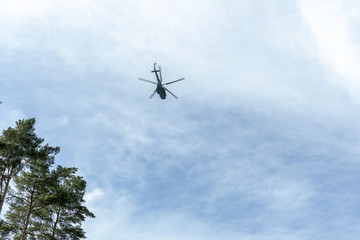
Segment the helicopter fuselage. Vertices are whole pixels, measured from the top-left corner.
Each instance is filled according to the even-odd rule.
[[[164,88],[160,82],[158,82],[157,86],[156,91],[159,95],[161,99],[166,99],[166,92]]]
[[[161,99],[166,99],[166,92],[161,80],[161,79],[158,74],[159,71],[160,73],[160,70],[157,70],[155,66],[157,65],[155,63],[154,66],[154,71],[151,71],[155,73],[157,80],[157,86],[156,91],[159,95]]]

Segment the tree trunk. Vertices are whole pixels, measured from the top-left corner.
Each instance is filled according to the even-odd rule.
[[[2,210],[2,209],[5,199],[6,193],[7,195],[8,185],[9,185],[7,181],[5,184],[5,186],[4,191],[2,193],[0,199],[0,215]]]
[[[26,240],[27,235],[26,230],[27,232],[28,223],[29,225],[30,217],[32,212],[33,196],[35,191],[35,187],[33,187],[30,197],[29,207],[28,210],[24,224],[22,231],[22,235],[21,240]]]
[[[52,237],[55,237],[57,226],[58,222],[60,218],[61,207],[60,206],[57,212],[56,218],[53,228]]]
[[[11,170],[7,178],[6,180],[5,178],[5,187],[3,191],[2,193],[1,191],[0,202],[0,213],[1,215],[2,208],[5,201],[5,199],[9,186],[10,181],[12,177],[13,171],[13,169],[11,169]]]

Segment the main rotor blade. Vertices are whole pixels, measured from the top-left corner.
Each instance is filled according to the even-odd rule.
[[[162,85],[166,85],[174,83],[180,81],[185,80],[185,78],[183,78],[170,82],[164,84]]]
[[[149,97],[151,100],[152,98],[156,92],[156,88],[155,90]]]
[[[158,83],[152,81],[141,78],[138,78],[138,80],[139,80],[151,83],[156,84]]]
[[[165,87],[163,88],[171,94],[171,95],[177,99],[179,98],[171,92],[166,88]]]
[[[160,80],[162,83],[162,75],[161,70],[161,66],[159,65],[160,76]]]

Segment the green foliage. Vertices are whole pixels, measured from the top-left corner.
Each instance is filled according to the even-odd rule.
[[[49,173],[49,164],[46,160],[38,159],[35,166],[31,166],[30,171],[22,172],[19,176],[15,177],[15,185],[16,191],[10,193],[9,204],[9,210],[6,215],[6,219],[11,223],[12,230],[15,234],[14,239],[24,239],[23,236],[33,233],[36,224],[35,223],[37,218],[41,219],[47,216],[48,213],[46,208],[48,195],[51,193],[48,187]]]
[[[47,145],[43,146],[41,145],[44,140],[38,137],[35,133],[35,118],[31,118],[26,120],[19,120],[16,124],[15,128],[10,127],[6,130],[4,130],[0,140],[2,147],[0,151],[0,214],[9,188],[11,180],[27,167],[28,167],[31,161],[36,161],[40,158],[49,158],[50,161],[54,161],[54,157],[50,154],[56,155],[60,151],[59,147],[51,147]]]
[[[82,177],[74,175],[78,170],[75,168],[65,168],[59,165],[56,170],[52,171],[52,177],[54,185],[52,185],[52,195],[49,199],[49,204],[48,209],[50,218],[47,220],[52,229],[51,236],[57,239],[78,239],[85,238],[85,234],[81,227],[82,222],[84,221],[86,217],[96,217],[83,205],[86,185],[86,181]]]
[[[12,227],[5,221],[0,219],[0,237],[1,237],[0,239],[5,240],[10,240],[9,236],[12,230]]]
[[[34,131],[35,119],[24,120],[18,121],[16,128],[9,128],[5,130],[0,138],[3,147],[0,151],[1,187],[1,201],[0,211],[5,198],[10,208],[5,215],[6,221],[0,219],[0,239],[47,239],[80,239],[85,238],[85,233],[81,227],[82,223],[88,217],[96,217],[84,205],[84,198],[86,186],[86,181],[81,177],[76,175],[77,169],[59,166],[55,169],[52,168],[54,164],[55,156],[59,151],[59,147],[52,147],[47,144],[42,146],[44,140],[37,137]],[[9,184],[13,178],[13,189],[10,189]]]
[[[6,146],[6,144],[1,141],[0,142],[0,150],[3,150]]]

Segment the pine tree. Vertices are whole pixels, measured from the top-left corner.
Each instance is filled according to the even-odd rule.
[[[25,240],[29,234],[30,238],[34,238],[36,236],[39,226],[36,219],[44,219],[49,214],[47,208],[49,201],[49,196],[51,196],[51,189],[48,184],[52,185],[52,180],[50,172],[50,167],[54,162],[54,156],[50,155],[52,149],[46,146],[38,151],[37,158],[33,159],[29,162],[29,170],[25,171],[22,171],[20,175],[14,178],[15,186],[14,191],[10,191],[10,196],[8,201],[9,205],[9,210],[6,215],[6,219],[11,230],[14,239],[18,239]]]
[[[0,213],[6,197],[9,208],[5,216],[5,221],[0,219],[0,239],[29,240],[53,240],[57,239],[62,240],[76,240],[85,238],[85,233],[82,228],[82,224],[86,217],[96,217],[84,205],[84,198],[86,185],[86,181],[81,177],[76,175],[77,169],[59,166],[55,169],[52,169],[55,161],[55,155],[59,153],[59,147],[52,147],[47,144],[42,146],[44,140],[36,136],[34,132],[35,119],[30,119],[26,120],[21,120],[16,123],[16,128],[9,128],[3,131],[3,135],[0,138],[0,158],[1,182],[0,191],[1,195],[0,208]],[[10,189],[10,181],[13,180],[13,187]]]
[[[85,238],[85,233],[81,227],[82,222],[84,222],[86,217],[95,217],[93,213],[92,213],[83,205],[85,201],[84,198],[86,185],[86,181],[81,177],[75,175],[78,169],[74,168],[66,168],[59,166],[52,173],[57,183],[55,187],[52,202],[49,206],[50,220],[51,232],[48,234],[55,239],[78,239]]]
[[[67,239],[76,240],[85,238],[85,233],[81,227],[82,222],[84,222],[86,217],[96,217],[83,205],[86,185],[86,181],[79,176],[75,175],[77,168],[65,168],[59,165],[56,170],[49,172],[49,166],[43,163],[39,166],[31,167],[29,172],[25,172],[15,178],[16,192],[11,194],[10,203],[10,208],[6,216],[8,226],[11,230],[11,235],[15,240],[36,239]]]
[[[0,151],[0,213],[1,213],[10,185],[11,180],[16,176],[24,169],[31,159],[34,159],[39,153],[39,149],[43,147],[41,145],[44,140],[40,138],[34,133],[35,129],[34,127],[35,121],[34,117],[26,120],[20,120],[16,123],[16,127],[14,128],[9,127],[7,130],[4,130],[2,135],[0,138],[0,142],[2,143],[2,147]],[[46,146],[47,150],[55,154],[60,151],[58,147],[54,148]]]

